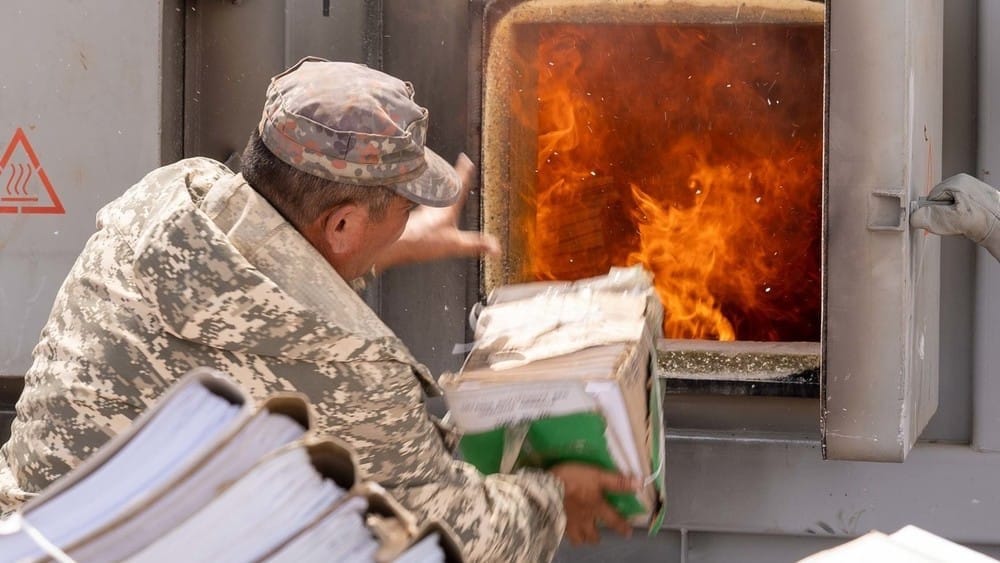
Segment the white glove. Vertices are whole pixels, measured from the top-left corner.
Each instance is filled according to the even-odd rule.
[[[957,174],[936,185],[927,197],[928,201],[954,201],[954,204],[939,204],[921,205],[912,214],[910,218],[911,226],[924,229],[939,235],[962,235],[987,249],[996,259],[1000,261],[1000,191],[967,174]]]

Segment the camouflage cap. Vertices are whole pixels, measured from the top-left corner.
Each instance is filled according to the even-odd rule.
[[[360,64],[330,61],[308,56],[271,80],[259,128],[262,141],[279,159],[304,172],[334,181],[363,185],[386,186],[411,201],[430,206],[446,206],[455,202],[460,194],[461,181],[456,170],[437,154],[424,146],[427,131],[428,111],[413,101],[414,91],[411,84]]]

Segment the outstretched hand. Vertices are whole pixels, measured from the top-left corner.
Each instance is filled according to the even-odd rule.
[[[475,176],[475,167],[467,156],[463,152],[458,158],[454,166],[462,181],[462,186],[458,200],[450,206],[439,208],[421,206],[412,212],[401,237],[381,254],[376,261],[375,268],[378,273],[390,267],[408,263],[423,262],[458,257],[478,256],[483,254],[496,255],[500,253],[500,246],[494,237],[475,231],[465,231],[458,228],[459,218]]]
[[[636,492],[640,484],[637,479],[606,471],[596,467],[579,463],[564,463],[551,468],[549,472],[561,480],[564,486],[564,507],[567,520],[565,534],[574,546],[582,543],[597,544],[601,537],[597,527],[599,522],[626,537],[631,537],[631,526],[605,499],[605,492]]]

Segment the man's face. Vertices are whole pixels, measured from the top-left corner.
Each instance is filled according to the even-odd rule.
[[[384,216],[378,221],[372,219],[365,208],[365,224],[363,230],[363,236],[354,255],[348,259],[344,265],[345,271],[340,272],[344,279],[350,280],[361,277],[369,272],[379,254],[399,239],[404,230],[412,210],[416,208],[417,204],[400,196],[395,196],[389,206]]]

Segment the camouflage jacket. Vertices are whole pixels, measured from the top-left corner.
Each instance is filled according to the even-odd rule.
[[[275,391],[296,390],[305,393],[316,408],[318,432],[339,436],[356,449],[363,474],[379,482],[420,517],[445,520],[461,537],[469,561],[543,561],[551,558],[564,528],[561,484],[545,471],[484,477],[468,464],[453,459],[425,408],[422,386],[435,386],[429,374],[314,248],[238,175],[209,159],[190,159],[156,170],[98,213],[98,227],[61,288],[35,351],[8,443],[0,451],[0,508],[11,510],[76,465],[153,403],[177,378],[196,366],[209,366],[230,374],[258,400]]]

